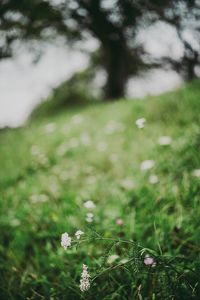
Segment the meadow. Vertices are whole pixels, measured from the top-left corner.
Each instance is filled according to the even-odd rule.
[[[0,300],[27,299],[76,300],[147,299],[200,299],[200,112],[200,82],[197,80],[183,87],[179,90],[143,100],[128,101],[123,99],[112,103],[100,103],[81,108],[68,109],[47,118],[35,119],[22,128],[0,131],[0,140],[0,296]],[[80,281],[83,264],[87,266],[90,276],[88,291],[80,291]],[[64,232],[69,234],[69,246],[61,247],[61,236]],[[75,235],[78,229],[82,231],[79,240]]]

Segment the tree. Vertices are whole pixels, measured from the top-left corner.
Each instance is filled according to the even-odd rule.
[[[54,0],[49,1],[39,0],[2,0],[0,8],[0,30],[4,40],[0,52],[0,57],[6,57],[12,54],[14,44],[18,41],[43,40],[54,34],[63,36],[68,42],[73,43],[92,36],[99,41],[101,53],[101,61],[107,75],[107,80],[105,88],[105,95],[108,100],[119,98],[124,96],[126,83],[129,77],[145,65],[142,60],[140,48],[136,43],[135,38],[140,27],[146,27],[155,22],[161,18],[165,18],[170,9],[174,9],[174,1],[170,0],[92,0],[66,0],[62,1]],[[183,3],[187,6],[194,5],[194,1],[179,0],[175,2]],[[181,19],[180,11],[176,8],[176,12]]]

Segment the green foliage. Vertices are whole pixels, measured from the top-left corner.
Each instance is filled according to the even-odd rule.
[[[199,273],[200,269],[200,238],[198,229],[200,224],[200,178],[193,171],[200,168],[200,149],[199,138],[200,104],[198,100],[200,96],[199,80],[178,91],[140,101],[121,101],[110,104],[100,104],[62,112],[47,119],[36,120],[24,128],[4,131],[0,135],[1,142],[0,153],[1,167],[0,171],[1,197],[0,208],[0,300],[18,299],[110,299],[164,299],[200,299]],[[80,293],[79,284],[83,264],[88,265],[91,276],[91,289],[85,293]],[[62,232],[68,232],[73,240],[73,246],[65,251],[59,244]],[[94,215],[94,221],[90,224],[85,219],[88,212],[83,203],[91,198],[96,206],[92,211]],[[146,171],[141,171],[140,166],[141,162],[148,159],[155,160],[155,167]],[[170,136],[173,142],[167,146],[161,146],[158,142],[159,136]],[[143,264],[146,253],[156,261],[156,266],[150,267]],[[146,126],[142,129],[138,129],[134,122],[141,117],[146,117]],[[85,232],[79,243],[74,243],[74,234],[79,228]],[[154,174],[158,176],[158,183],[153,184],[149,183],[149,176]],[[122,219],[122,223],[116,221]]]

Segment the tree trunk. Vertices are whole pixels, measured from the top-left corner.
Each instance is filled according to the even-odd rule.
[[[107,80],[105,88],[105,99],[106,101],[110,101],[124,97],[125,93],[126,84],[128,77],[127,51],[126,47],[124,45],[123,41],[117,40],[113,40],[108,43],[109,44],[103,45],[103,47],[105,64],[105,68],[107,73]]]
[[[186,81],[191,81],[196,78],[197,78],[197,76],[195,72],[195,68],[198,63],[198,58],[197,60],[195,56],[194,59],[187,59],[186,66]]]

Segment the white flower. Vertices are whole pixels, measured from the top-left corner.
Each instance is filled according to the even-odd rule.
[[[88,209],[94,209],[95,207],[95,205],[93,201],[91,200],[89,200],[84,203],[84,207]]]
[[[158,179],[157,175],[150,175],[149,179],[149,183],[154,184],[158,183]]]
[[[107,148],[107,144],[104,142],[100,142],[97,146],[97,150],[100,152],[105,152]]]
[[[67,234],[66,232],[62,234],[61,239],[61,245],[65,250],[69,247],[71,246],[71,238],[68,234],[68,232]]]
[[[147,160],[142,162],[140,167],[142,171],[148,170],[154,167],[155,163],[153,160]]]
[[[72,117],[72,122],[75,124],[79,124],[83,121],[83,117],[79,114],[75,115]]]
[[[194,171],[193,169],[192,175],[196,177],[200,177],[200,169],[195,169]]]
[[[69,141],[69,147],[71,148],[75,148],[79,146],[79,140],[75,138],[71,138]]]
[[[166,136],[162,136],[158,139],[158,143],[163,146],[165,146],[170,145],[172,141],[171,138],[172,137]]]
[[[91,139],[88,133],[87,132],[83,132],[80,137],[80,139],[81,143],[85,146],[87,146],[91,144]]]
[[[75,235],[77,239],[80,239],[81,235],[85,234],[84,233],[83,231],[79,230],[77,231],[76,231]]]
[[[112,154],[111,154],[109,158],[112,163],[116,162],[118,160],[118,156],[114,153]]]
[[[144,118],[140,118],[138,119],[137,119],[135,123],[136,123],[137,127],[140,129],[144,128],[144,123],[145,125],[146,119]]]
[[[127,190],[130,190],[134,188],[135,186],[135,185],[132,179],[131,178],[127,178],[121,181],[121,187]]]
[[[86,221],[89,223],[93,222],[94,217],[93,213],[87,213],[86,216]]]
[[[35,145],[34,144],[31,148],[31,153],[33,156],[37,156],[40,155],[41,151],[42,150],[38,149],[40,148]]]
[[[83,292],[88,291],[90,287],[90,275],[88,271],[88,267],[87,266],[83,264],[83,268],[80,281],[80,290]]]
[[[47,202],[49,199],[47,195],[45,194],[42,194],[38,195],[32,195],[31,194],[30,199],[32,203],[43,202]]]
[[[121,123],[117,122],[113,120],[112,120],[106,125],[105,130],[105,131],[107,134],[111,134],[114,133],[118,131],[123,131],[124,129],[124,125]]]
[[[51,133],[55,131],[56,127],[55,123],[49,123],[44,126],[44,131],[47,133]]]

